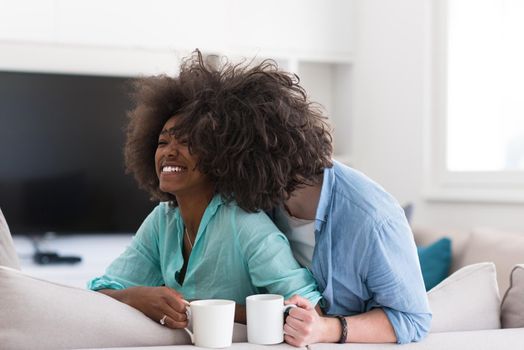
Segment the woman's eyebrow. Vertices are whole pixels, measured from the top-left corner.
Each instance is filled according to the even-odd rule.
[[[174,135],[175,133],[175,129],[177,128],[173,127],[169,129],[164,129],[160,132],[160,136],[167,135],[165,134]]]

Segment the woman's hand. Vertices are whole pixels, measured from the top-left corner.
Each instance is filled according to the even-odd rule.
[[[116,299],[137,309],[156,322],[158,322],[166,316],[164,326],[175,329],[187,327],[187,323],[186,306],[189,304],[184,300],[182,295],[175,290],[168,287],[133,287],[121,290],[104,289],[98,291]]]
[[[285,342],[296,347],[300,347],[315,343],[333,341],[333,340],[326,338],[326,335],[333,332],[333,326],[336,327],[336,319],[335,324],[331,324],[329,318],[320,316],[317,311],[308,300],[298,295],[294,295],[284,303],[287,304],[294,304],[298,307],[289,309],[289,315],[286,319],[284,327],[285,336],[284,337]]]

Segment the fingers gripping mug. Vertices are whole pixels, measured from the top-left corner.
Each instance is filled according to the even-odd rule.
[[[247,326],[248,343],[262,344],[266,345],[282,343],[284,339],[284,333],[283,329],[284,321],[284,314],[289,308],[296,307],[296,305],[288,305],[284,306],[284,300],[283,296],[274,294],[260,294],[256,295],[252,295],[246,298]]]
[[[187,328],[183,329],[188,333],[191,338],[191,342],[197,346],[201,347],[216,348],[223,348],[231,346],[232,342],[235,310],[235,302],[231,300],[210,299],[208,300],[199,300],[190,302],[188,308],[188,315],[192,324],[192,332]]]

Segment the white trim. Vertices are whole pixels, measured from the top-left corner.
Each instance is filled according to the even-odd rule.
[[[433,0],[431,9],[432,13],[430,20],[430,46],[427,50],[428,68],[430,74],[427,79],[426,110],[424,129],[426,141],[424,153],[426,158],[424,164],[425,176],[423,196],[428,201],[507,203],[524,203],[524,171],[476,172],[456,172],[448,171],[446,166],[447,94],[447,1],[443,0]]]
[[[305,50],[298,50],[294,49],[284,50],[265,48],[237,47],[227,48],[219,50],[221,54],[231,58],[244,57],[257,57],[277,59],[294,60],[304,62],[330,64],[350,64],[354,63],[354,54],[342,51],[338,52],[320,52]]]
[[[124,48],[96,46],[8,41],[0,41],[0,70],[13,71],[40,72],[74,74],[121,76],[130,76],[149,75],[165,73],[171,75],[177,72],[180,59],[175,50],[158,50],[134,48]]]
[[[154,75],[164,73],[171,75],[178,73],[179,62],[182,58],[190,55],[193,50],[180,48],[160,49],[137,47],[90,45],[63,43],[0,40],[0,70],[73,74],[125,76]],[[290,62],[290,71],[296,71],[299,62],[305,62],[329,64],[353,64],[353,56],[344,52],[328,54],[293,50],[289,51],[261,49],[240,49],[234,50],[223,49],[219,50],[206,50],[202,52],[225,56],[232,60],[249,59],[253,57],[268,58]]]
[[[488,190],[468,189],[445,189],[440,188],[436,189],[425,189],[422,195],[425,200],[429,202],[446,202],[469,203],[507,204],[524,204],[524,190],[518,191],[509,190],[507,191],[502,191],[498,189],[492,191]]]

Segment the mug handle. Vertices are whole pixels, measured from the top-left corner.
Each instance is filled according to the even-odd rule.
[[[293,304],[290,304],[283,306],[284,320],[284,325],[285,323],[286,319],[290,309],[298,307],[297,305]],[[288,334],[284,331],[283,332],[284,334]]]
[[[187,327],[183,329],[189,336],[192,344],[195,344],[195,340],[194,335]],[[188,321],[188,323],[190,322],[191,318],[191,311],[189,303],[186,308],[186,313]]]
[[[284,314],[284,323],[285,321],[285,320],[289,312],[289,309],[294,308],[295,308],[298,306],[294,304],[283,305],[283,310],[282,310]]]

